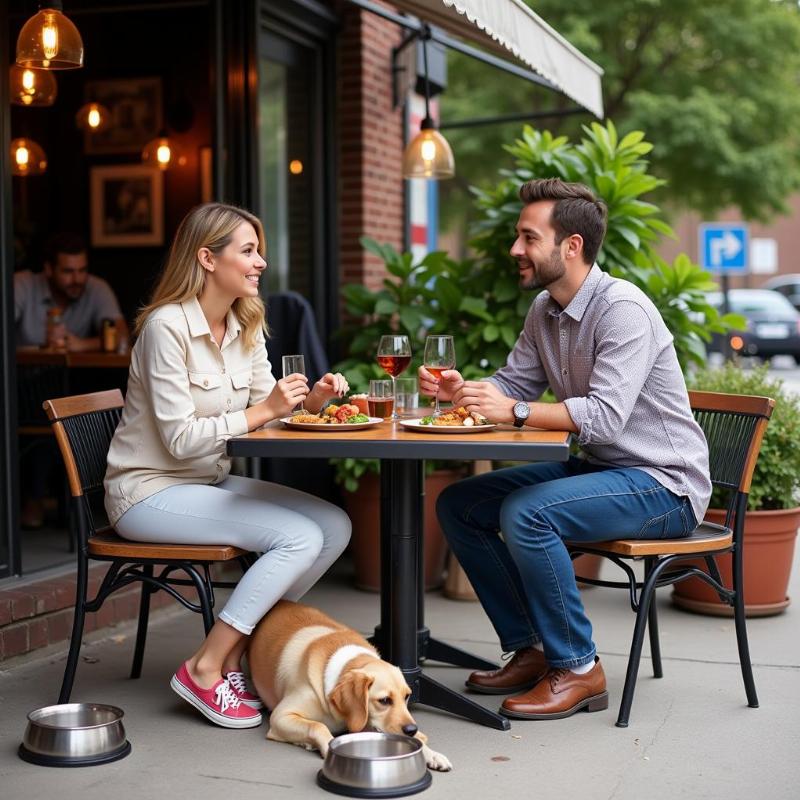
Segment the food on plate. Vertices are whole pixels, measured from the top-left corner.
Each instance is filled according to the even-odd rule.
[[[324,409],[320,414],[311,414],[305,411],[296,412],[291,418],[291,422],[306,424],[353,424],[369,422],[369,418],[366,414],[362,414],[356,406],[352,404],[337,405],[331,404]]]
[[[471,427],[475,425],[486,425],[490,422],[479,413],[467,411],[464,407],[458,407],[442,413],[438,416],[429,416],[423,417],[420,421],[420,425],[451,426]]]

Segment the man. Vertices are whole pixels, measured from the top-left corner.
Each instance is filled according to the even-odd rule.
[[[114,293],[106,281],[89,274],[86,247],[81,236],[69,233],[63,233],[52,236],[45,248],[43,273],[24,271],[14,273],[15,317],[18,346],[64,346],[71,351],[101,350],[101,322],[106,317],[115,321],[120,341],[129,335],[127,326]],[[61,324],[48,327],[48,313],[49,309],[61,309]]]
[[[437,511],[443,530],[493,624],[504,651],[515,653],[501,670],[472,673],[466,685],[479,693],[512,695],[502,703],[501,714],[521,719],[553,719],[608,708],[606,683],[564,541],[588,542],[619,538],[676,538],[688,535],[703,516],[711,493],[706,440],[691,413],[687,392],[669,331],[651,301],[636,286],[603,273],[594,262],[606,231],[606,209],[585,186],[549,179],[525,183],[519,193],[524,204],[511,253],[518,263],[521,289],[543,289],[533,302],[521,334],[504,367],[486,381],[465,381],[455,369],[442,373],[438,395],[501,424],[573,431],[584,454],[565,463],[542,463],[504,469],[458,482],[440,496]],[[438,386],[424,367],[420,369],[421,390],[432,395]],[[556,403],[535,402],[549,385],[556,397]]]

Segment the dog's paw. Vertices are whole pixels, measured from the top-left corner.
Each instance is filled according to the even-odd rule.
[[[428,768],[438,771],[449,771],[453,769],[452,764],[447,757],[425,745],[423,748],[423,753],[425,757]]]

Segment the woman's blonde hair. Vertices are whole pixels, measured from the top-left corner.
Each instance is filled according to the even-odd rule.
[[[265,238],[260,220],[250,212],[234,206],[220,203],[208,203],[194,207],[180,223],[169,251],[166,263],[150,300],[137,314],[134,329],[137,336],[151,312],[164,305],[172,303],[180,303],[199,296],[204,286],[206,273],[198,259],[198,250],[206,248],[216,255],[230,244],[235,230],[244,222],[251,223],[258,237],[258,252],[263,258],[265,253]],[[232,308],[241,325],[244,347],[249,350],[254,346],[258,330],[267,331],[264,304],[260,297],[235,299]]]

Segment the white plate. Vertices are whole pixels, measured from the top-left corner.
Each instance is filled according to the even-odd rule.
[[[483,425],[463,426],[450,426],[422,425],[420,419],[412,419],[410,420],[400,420],[399,424],[407,429],[420,432],[433,433],[455,434],[460,433],[473,433],[489,431],[498,426],[492,423]]]
[[[327,423],[302,423],[294,422],[290,416],[279,420],[288,428],[299,430],[326,431],[345,431],[360,430],[374,427],[384,422],[383,418],[369,417],[369,422],[355,423],[339,423],[335,424]]]

